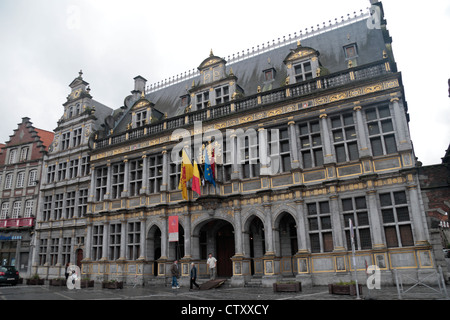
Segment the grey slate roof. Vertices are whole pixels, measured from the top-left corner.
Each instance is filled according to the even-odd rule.
[[[348,62],[345,57],[344,46],[349,44],[356,43],[358,51],[356,62],[358,66],[382,60],[383,54],[379,48],[385,48],[385,40],[381,29],[368,28],[367,20],[363,19],[346,25],[342,25],[323,33],[312,36],[301,41],[302,47],[310,47],[320,52],[319,63],[331,73],[337,72],[348,69]],[[227,74],[231,69],[237,78],[237,83],[244,91],[245,96],[256,94],[258,86],[264,87],[264,75],[263,70],[273,67],[276,71],[276,76],[271,89],[275,89],[283,86],[287,73],[287,68],[283,61],[293,49],[297,48],[297,43],[290,43],[260,54],[226,65]],[[180,96],[187,94],[187,89],[192,87],[192,82],[198,83],[200,75],[147,94],[145,98],[155,104],[155,108],[170,118],[184,113],[184,107],[181,107]],[[116,124],[114,135],[122,133],[126,130],[126,124],[131,122],[131,114],[130,109],[137,99],[130,96],[125,99],[124,114],[116,119]],[[199,61],[203,61],[205,57],[199,57]]]

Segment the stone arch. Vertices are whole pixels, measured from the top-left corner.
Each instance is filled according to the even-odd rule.
[[[206,260],[208,253],[212,253],[214,257],[218,260],[217,265],[217,275],[220,277],[227,277],[232,275],[232,264],[231,257],[235,255],[236,250],[235,246],[236,242],[235,236],[236,238],[235,226],[231,218],[224,219],[224,216],[215,216],[205,215],[200,220],[200,218],[193,224],[192,231],[192,258],[195,260]]]

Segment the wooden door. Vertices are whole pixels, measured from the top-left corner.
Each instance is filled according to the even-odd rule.
[[[235,245],[233,229],[232,224],[228,224],[221,228],[217,233],[216,239],[217,247],[217,277],[232,277],[232,262],[231,257],[233,257],[235,253]]]

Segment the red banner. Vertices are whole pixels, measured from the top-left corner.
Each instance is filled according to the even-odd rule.
[[[178,216],[169,216],[168,222],[169,224],[168,228],[169,232],[169,242],[177,242],[178,240]]]

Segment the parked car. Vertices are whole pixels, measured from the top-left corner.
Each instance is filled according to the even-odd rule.
[[[14,266],[0,266],[0,284],[8,284],[15,285],[18,283],[19,279],[19,273],[15,268]]]

